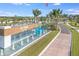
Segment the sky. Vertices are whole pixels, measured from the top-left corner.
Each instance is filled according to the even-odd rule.
[[[35,9],[39,9],[40,10],[42,14],[39,16],[44,16],[48,14],[52,9],[56,9],[60,8],[63,12],[64,13],[69,14],[73,14],[73,15],[77,14],[78,16],[79,12],[79,3],[48,3],[48,6],[46,6],[46,3],[0,3],[0,16],[16,16],[14,15],[19,16],[33,16],[32,10]]]

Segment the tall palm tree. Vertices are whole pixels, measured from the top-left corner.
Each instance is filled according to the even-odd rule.
[[[53,17],[52,13],[51,11],[48,15],[47,13],[47,17],[50,23],[51,21],[52,23],[52,19]]]
[[[52,11],[52,15],[53,15],[56,26],[57,28],[58,22],[60,20],[60,16],[62,15],[62,10],[58,9],[53,9]]]
[[[42,12],[38,9],[34,9],[33,12],[34,18],[35,16],[35,22],[36,20],[41,13]]]

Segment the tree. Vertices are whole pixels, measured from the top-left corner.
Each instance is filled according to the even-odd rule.
[[[56,28],[58,24],[59,19],[60,21],[60,17],[62,14],[62,10],[58,9],[53,9],[52,12],[53,17],[55,22]]]
[[[46,17],[48,18],[50,24],[50,21],[52,24],[53,15],[52,14],[52,10],[49,14],[48,13]]]
[[[71,24],[71,25],[75,25],[73,23],[74,20],[76,26],[77,24],[75,19],[75,15],[69,15],[69,17],[68,17]]]
[[[76,21],[77,21],[78,24],[79,22],[79,18],[78,17]]]
[[[5,25],[4,24],[5,19],[4,18],[0,18],[1,25]]]
[[[68,20],[68,14],[63,14],[62,16],[64,23]]]
[[[33,14],[35,18],[35,21],[41,13],[42,12],[38,9],[34,9],[33,12]]]
[[[79,24],[79,15],[75,15],[74,17],[75,25],[76,27],[78,22]]]

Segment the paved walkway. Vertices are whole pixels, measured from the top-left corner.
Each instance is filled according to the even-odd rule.
[[[69,56],[70,54],[70,50],[71,40],[71,36],[69,31],[62,25],[60,25],[61,31],[60,35],[55,39],[56,40],[52,42],[50,46],[48,46],[48,48],[44,51],[45,52],[40,55],[42,56]]]

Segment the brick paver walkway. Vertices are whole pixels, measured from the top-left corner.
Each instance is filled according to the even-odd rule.
[[[60,25],[61,31],[60,35],[56,38],[54,42],[52,42],[50,46],[44,51],[45,52],[40,55],[44,56],[69,56],[70,54],[70,50],[71,40],[70,36],[71,38],[70,32],[62,25]]]

